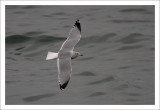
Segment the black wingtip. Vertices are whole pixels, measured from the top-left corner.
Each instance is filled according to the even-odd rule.
[[[69,81],[69,80],[63,84],[59,84],[60,86],[61,91],[62,90],[65,89]]]
[[[81,28],[80,21],[81,20],[77,19],[75,25],[76,27],[77,25],[77,27],[80,31],[81,33]]]

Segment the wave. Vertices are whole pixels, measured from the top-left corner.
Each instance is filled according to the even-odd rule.
[[[110,33],[100,36],[92,36],[84,38],[81,38],[80,43],[79,41],[78,45],[85,45],[91,43],[106,43],[107,40],[116,36],[118,34],[114,33]]]
[[[55,96],[55,94],[51,93],[49,94],[44,94],[32,96],[27,97],[23,98],[24,101],[29,102],[37,101],[41,99]]]
[[[110,22],[117,23],[141,23],[152,22],[149,20],[129,20],[125,19],[127,20],[117,19],[118,20],[114,19],[116,20],[110,20]]]
[[[140,48],[144,46],[141,45],[137,45],[133,46],[124,46],[119,48],[118,50],[130,50]]]
[[[78,76],[95,76],[95,73],[89,72],[90,71],[86,71],[78,74],[75,75]]]
[[[88,83],[91,85],[96,84],[104,83],[112,81],[116,80],[115,79],[115,77],[113,76],[109,76],[105,78],[103,78],[103,79],[92,82]]]
[[[90,93],[89,97],[92,97],[104,95],[106,94],[103,92],[95,92],[91,94]]]
[[[146,14],[150,14],[152,13],[147,10],[142,8],[135,8],[137,9],[133,8],[127,8],[129,9],[125,9],[118,11],[121,12],[125,13],[129,13],[133,12],[131,13],[135,12],[134,13]]]
[[[66,38],[55,37],[46,35],[43,35],[35,37],[30,37],[23,35],[12,35],[5,38],[5,43],[8,44],[12,44],[23,43],[29,41],[42,42],[40,43],[45,42],[55,42],[60,41],[66,39]]]
[[[7,55],[8,54],[15,55],[11,57],[18,56],[22,56],[27,58],[28,57],[32,57],[30,56],[34,57],[35,56],[39,59],[43,57],[44,57],[44,53],[48,53],[46,52],[49,51],[49,48],[54,45],[55,49],[56,47],[58,42],[62,41],[63,39],[63,41],[67,38],[51,37],[53,36],[44,35],[38,36],[32,37],[34,36],[30,37],[25,35],[13,35],[6,37],[5,42]],[[32,33],[27,33],[30,34]],[[21,57],[17,57],[19,58]]]
[[[120,42],[124,44],[128,44],[135,43],[139,42],[143,40],[149,40],[146,38],[142,38],[145,36],[143,34],[137,33],[132,33],[124,37],[117,41],[118,42]]]
[[[35,38],[35,40],[39,42],[55,42],[67,39],[65,38],[55,37],[46,35],[42,35]]]
[[[5,38],[5,43],[10,44],[22,43],[27,41],[31,40],[31,38],[23,35],[12,35]]]

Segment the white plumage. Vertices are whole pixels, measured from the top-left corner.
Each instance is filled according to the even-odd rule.
[[[76,58],[77,56],[81,56],[83,55],[78,52],[73,51],[74,47],[79,41],[81,37],[81,27],[80,22],[78,19],[75,24],[71,30],[66,41],[63,43],[58,53],[50,52],[49,51],[46,59],[47,60],[49,60],[57,58],[58,75],[58,79],[60,87],[61,90],[65,89],[65,88],[67,85],[70,79],[72,71],[71,60],[72,58]]]

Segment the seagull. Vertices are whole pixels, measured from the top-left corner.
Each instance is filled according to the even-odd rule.
[[[82,56],[84,55],[78,52],[74,51],[73,51],[75,46],[79,41],[81,37],[81,26],[80,21],[81,20],[77,19],[68,36],[64,43],[62,45],[59,51],[57,52],[59,53],[52,52],[48,52],[46,59],[46,60],[50,60],[58,58],[57,59],[58,74],[58,78],[59,84],[61,90],[64,90],[66,87],[70,79],[72,72],[71,58],[72,59],[79,57],[77,56]]]

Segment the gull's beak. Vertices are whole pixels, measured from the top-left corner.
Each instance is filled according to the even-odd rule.
[[[83,54],[80,54],[80,56],[83,56]]]

